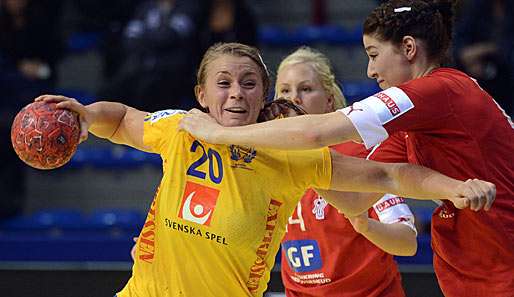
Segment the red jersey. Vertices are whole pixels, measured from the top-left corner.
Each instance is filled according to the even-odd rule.
[[[289,219],[287,231],[282,243],[282,278],[286,291],[286,295],[290,297],[338,296],[349,297],[404,297],[400,274],[392,255],[386,253],[355,231],[350,222],[313,190],[308,190]],[[388,140],[387,142],[368,152],[363,145],[355,143],[346,143],[332,147],[339,152],[348,155],[365,158],[371,154],[370,158],[393,162],[402,162],[398,157],[404,149],[405,143],[404,137]],[[413,215],[403,199],[392,195],[385,195],[369,212],[370,217],[385,223],[405,222],[415,230]]]
[[[435,211],[432,220],[432,247],[434,251],[434,267],[442,290],[446,296],[490,296],[501,297],[514,296],[514,124],[498,104],[467,75],[454,69],[440,68],[426,76],[412,80],[397,87],[390,88],[354,104],[352,108],[341,109],[354,124],[367,146],[387,138],[388,134],[400,131],[408,131],[407,146],[409,162],[420,164],[461,180],[477,178],[493,182],[497,188],[496,199],[490,211],[457,210],[448,200]]]

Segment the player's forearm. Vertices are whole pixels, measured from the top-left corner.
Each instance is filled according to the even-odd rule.
[[[114,142],[119,143],[119,139],[117,142],[114,136],[115,136],[127,112],[128,108],[126,105],[115,102],[111,102],[101,101],[90,104],[86,107],[92,118],[91,126],[89,127],[89,131],[98,137],[108,139]]]
[[[390,254],[401,256],[413,256],[417,250],[417,245],[416,234],[413,229],[406,225],[401,223],[386,224],[372,219],[368,219],[368,230],[360,233],[378,247]]]
[[[373,193],[344,192],[317,189],[315,190],[329,203],[336,208],[339,212],[343,213],[348,216],[356,216],[368,210],[377,201],[383,196],[383,194]]]
[[[261,123],[247,126],[222,128],[214,134],[214,142],[225,144],[235,144],[256,147],[264,147],[278,149],[309,149],[318,148],[354,139],[359,141],[360,137],[350,121],[344,115],[339,112],[328,113],[328,114],[300,116]]]
[[[452,178],[451,178],[431,169],[417,165],[407,164],[395,164],[394,168],[392,171],[392,178],[395,182],[393,187],[396,188],[395,194],[413,198],[420,200],[445,199],[450,199],[456,196],[456,190],[463,182]]]
[[[384,193],[390,193],[405,197],[411,197],[419,199],[447,199],[455,197],[456,189],[462,182],[445,176],[433,170],[420,166],[403,163],[384,163],[346,156],[340,154],[331,150],[332,164],[332,177],[330,190],[353,192]]]
[[[443,175],[435,171],[425,167],[404,163],[384,163],[344,156],[335,152],[331,151],[332,163],[332,177],[330,189],[338,191],[380,193],[390,193],[405,197],[409,197],[423,200],[440,199],[454,199],[459,196],[458,188],[463,185],[463,182]]]

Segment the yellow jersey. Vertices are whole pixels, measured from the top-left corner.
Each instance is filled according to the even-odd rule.
[[[261,296],[266,289],[287,221],[300,198],[308,188],[329,189],[332,171],[330,153],[328,149],[300,151],[256,150],[237,146],[214,145],[197,140],[190,135],[177,129],[179,119],[183,116],[178,111],[166,110],[147,115],[144,125],[144,143],[163,158],[163,176],[138,239],[132,276],[118,297],[184,297]]]

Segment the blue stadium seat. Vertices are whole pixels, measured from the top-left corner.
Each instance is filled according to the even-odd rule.
[[[347,29],[346,30],[346,38],[344,42],[347,44],[352,45],[362,45],[363,28],[362,25],[358,25],[353,28]]]
[[[290,39],[291,43],[295,46],[307,45],[311,45],[316,43],[323,42],[323,28],[319,26],[308,25],[305,25],[294,28],[290,33]]]
[[[162,164],[162,160],[159,155],[145,152],[130,148],[127,148],[124,155],[126,160],[135,164],[149,164],[157,166],[161,166]]]
[[[340,25],[334,24],[320,26],[314,25],[303,25],[288,29],[279,25],[264,25],[258,28],[258,39],[261,44],[269,46],[291,46],[312,45],[317,43],[321,43],[346,46],[349,45],[360,45],[362,42],[362,26],[357,26],[353,28],[346,28]]]
[[[327,26],[323,26],[322,35],[322,40],[328,44],[332,44],[339,45],[345,44],[349,42],[348,37],[348,33],[346,29],[342,26],[338,25],[325,25]]]
[[[378,85],[375,81],[371,80],[366,80],[362,81],[344,81],[342,84],[342,90],[349,104],[359,100],[365,99],[365,98],[374,94],[381,91],[380,87]]]
[[[98,48],[102,40],[102,33],[98,32],[74,32],[68,37],[66,46],[68,51],[72,53],[79,53]]]
[[[433,253],[431,247],[431,239],[430,234],[423,234],[418,236],[418,249],[415,255],[411,257],[395,256],[396,261],[400,264],[405,264],[428,265],[432,265],[433,261]]]
[[[416,219],[426,223],[431,221],[435,206],[433,207],[418,207],[412,208],[412,210],[414,214]]]
[[[75,168],[86,166],[90,166],[98,168],[133,168],[139,166],[146,165],[161,166],[162,161],[159,155],[144,152],[131,148],[123,146],[93,146],[85,147],[80,146],[77,150],[70,162],[68,166]]]
[[[322,37],[321,38],[321,42],[328,44],[345,46],[356,45],[361,45],[362,41],[362,30],[360,27],[350,28],[346,28],[340,25],[325,25],[320,28]]]
[[[271,46],[286,46],[291,44],[290,37],[290,33],[286,29],[281,26],[273,25],[263,25],[258,28],[258,37],[259,43],[264,45]]]
[[[118,236],[114,236],[110,233],[93,233],[89,234],[80,232],[70,232],[56,235],[45,233],[28,233],[22,232],[7,234],[0,232],[0,261],[131,261],[130,256],[130,250],[134,244],[131,235]]]
[[[41,210],[29,215],[16,217],[3,222],[0,226],[0,229],[14,231],[26,231],[41,230],[56,229],[79,228],[83,223],[83,217],[80,211],[74,209],[60,208],[52,209]]]
[[[89,216],[84,216],[79,210],[63,208],[42,210],[30,215],[14,218],[0,223],[0,261],[130,261],[130,250],[133,245],[133,237],[138,235],[144,223],[145,216],[140,211],[132,209],[96,209]]]
[[[69,166],[72,167],[80,167],[84,166],[89,165],[93,167],[105,167],[112,162],[110,154],[110,149],[106,147],[89,147],[79,146],[77,150],[74,155],[70,161]]]
[[[116,228],[124,230],[133,231],[139,231],[142,227],[144,223],[145,219],[144,215],[140,211],[133,209],[116,209],[111,208],[107,209],[97,209],[92,212],[88,217],[87,224],[92,227],[97,228],[105,229],[110,228]]]
[[[94,102],[95,102],[95,98],[94,94],[91,93],[86,90],[80,89],[67,88],[64,88],[60,89],[56,89],[55,92],[57,94],[64,95],[64,96],[77,99],[80,103],[85,104],[90,104]]]
[[[414,207],[413,206],[412,211],[415,217],[415,221],[416,227],[418,230],[418,234],[430,234],[431,232],[431,221],[435,206],[433,207]]]

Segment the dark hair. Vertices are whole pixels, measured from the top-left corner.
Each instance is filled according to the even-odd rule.
[[[410,35],[415,38],[423,41],[427,51],[428,58],[433,61],[444,62],[448,56],[448,51],[451,45],[454,16],[454,11],[457,0],[391,0],[381,4],[370,13],[364,22],[363,29],[365,35],[374,35],[378,38],[384,41],[390,41],[396,44],[400,44],[404,36]]]

